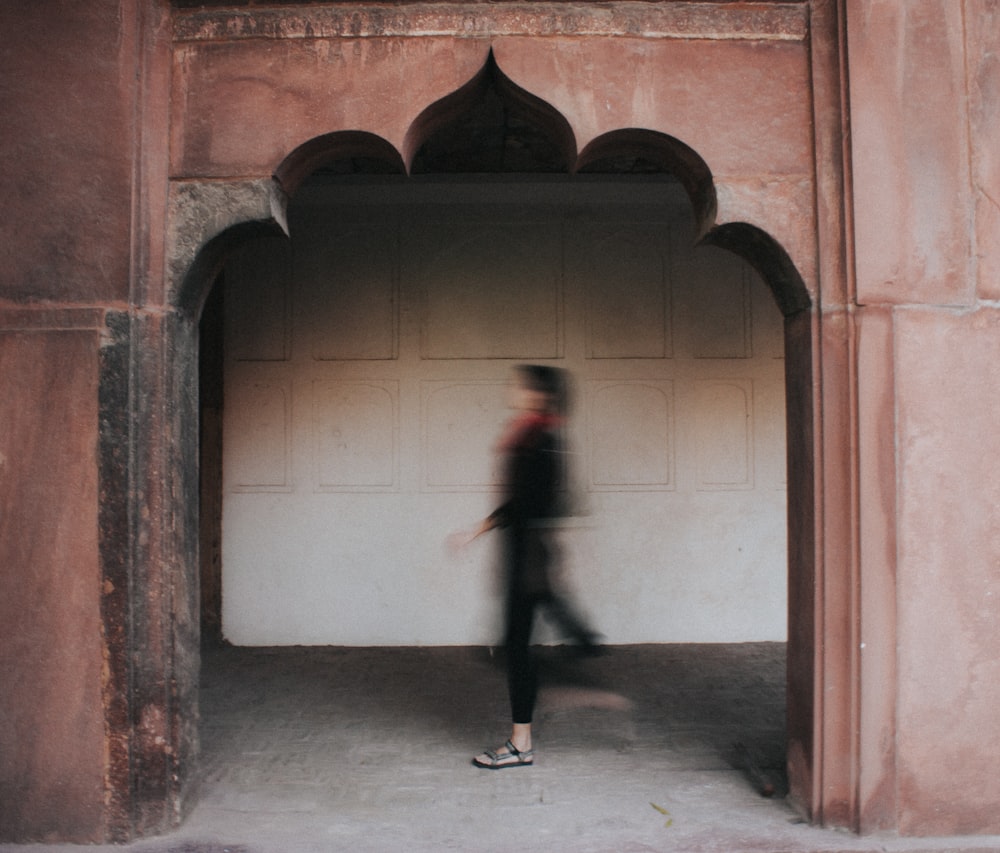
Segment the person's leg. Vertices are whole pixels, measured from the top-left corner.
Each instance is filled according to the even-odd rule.
[[[508,690],[511,708],[512,721],[516,726],[527,727],[529,734],[538,688],[537,663],[531,651],[530,642],[535,606],[533,598],[513,596],[508,607],[507,632],[505,647],[507,662]],[[515,741],[515,745],[520,749],[522,745]],[[530,739],[524,748],[530,748]],[[523,727],[519,732],[523,737]]]
[[[512,729],[510,737],[505,745],[495,750],[489,750],[475,757],[472,762],[477,766],[491,769],[532,764],[533,759],[531,727],[533,712],[538,690],[537,666],[530,648],[530,639],[535,606],[534,599],[521,597],[512,593],[507,600],[505,649],[507,661],[508,687],[512,718]]]
[[[547,616],[554,625],[562,637],[569,639],[585,653],[596,653],[599,648],[601,635],[589,627],[565,596],[552,592],[543,603]]]

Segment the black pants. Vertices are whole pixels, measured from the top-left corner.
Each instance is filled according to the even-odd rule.
[[[506,623],[505,646],[509,695],[513,723],[531,723],[538,690],[537,661],[532,653],[530,643],[535,611],[539,601],[535,595],[519,595],[516,590],[511,590],[506,603]]]
[[[505,619],[505,650],[507,662],[508,689],[513,723],[531,723],[538,690],[538,665],[531,649],[531,638],[536,611],[541,607],[563,636],[584,647],[591,645],[596,636],[578,615],[568,601],[554,590],[550,572],[555,547],[544,530],[516,528],[507,532],[507,593]]]
[[[536,608],[548,593],[548,566],[549,552],[543,531],[516,525],[505,531],[507,597],[505,604],[505,647],[510,704],[513,723],[531,723],[538,690],[537,662],[531,650],[531,638]]]

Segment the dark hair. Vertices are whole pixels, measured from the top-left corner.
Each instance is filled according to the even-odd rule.
[[[553,410],[564,413],[568,407],[568,384],[565,377],[565,371],[559,368],[542,365],[530,364],[522,364],[517,367],[517,371],[526,387],[533,391],[544,393],[551,397]]]

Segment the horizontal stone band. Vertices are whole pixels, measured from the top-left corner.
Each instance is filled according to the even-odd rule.
[[[728,40],[805,40],[808,30],[808,8],[804,2],[762,2],[737,8],[712,2],[672,3],[626,2],[598,4],[559,2],[526,4],[501,2],[413,4],[346,4],[318,7],[259,8],[179,11],[175,14],[173,38],[176,42],[250,39],[355,38],[456,36],[474,38],[498,36],[586,36]]]

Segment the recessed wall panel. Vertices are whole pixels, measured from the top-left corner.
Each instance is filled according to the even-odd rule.
[[[290,249],[286,241],[275,239],[264,239],[247,245],[237,252],[227,261],[224,271],[226,317],[225,328],[227,356],[238,361],[284,361],[290,357],[289,302],[291,271]]]
[[[480,382],[445,381],[422,383],[423,433],[423,485],[429,490],[480,490],[495,487],[499,481],[498,461],[496,443],[509,412],[506,408],[506,382]]]
[[[688,295],[693,300],[689,307],[690,325],[688,331],[691,340],[692,354],[695,358],[744,359],[751,357],[750,296],[745,262],[729,252],[711,247],[697,249],[694,255],[696,280]]]
[[[226,426],[224,475],[231,489],[242,491],[287,491],[291,489],[289,470],[291,406],[291,389],[283,382],[254,381],[243,384],[231,383],[226,392]]]
[[[321,361],[352,360],[385,360],[395,358],[397,353],[396,288],[396,235],[389,224],[365,224],[349,228],[333,224],[327,229],[310,229],[296,247],[296,298],[303,308],[303,325],[307,331],[311,357]]]
[[[591,382],[588,395],[591,486],[599,490],[651,490],[670,489],[673,485],[673,413],[672,386],[671,382],[635,381]]]
[[[421,353],[424,359],[555,358],[561,354],[561,258],[560,229],[548,222],[447,225],[442,233],[414,245],[423,256],[416,267],[423,295]]]
[[[694,433],[699,489],[748,489],[753,487],[752,430],[752,382],[720,381],[703,380],[696,384],[694,417],[695,427]]]
[[[586,307],[587,357],[592,358],[662,358],[670,355],[669,316],[669,294],[666,257],[666,228],[646,225],[627,228],[610,228],[588,233],[589,239],[581,243],[579,256],[574,266],[581,277],[587,300]]]
[[[313,408],[312,429],[315,447],[315,488],[320,491],[359,490],[387,491],[396,486],[398,385],[393,382],[353,382],[319,381],[313,385]]]

